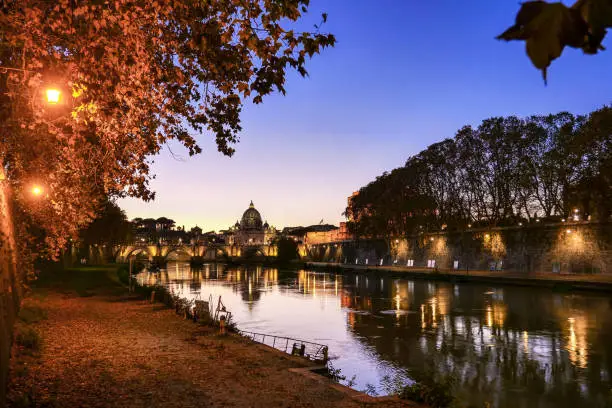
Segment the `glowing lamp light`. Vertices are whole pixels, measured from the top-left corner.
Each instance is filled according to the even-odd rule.
[[[31,192],[33,195],[37,197],[41,195],[43,192],[42,188],[39,186],[36,185],[32,187]]]
[[[431,236],[430,241],[434,241],[434,238],[432,237]]]
[[[574,211],[574,213],[578,213],[580,211],[576,208],[572,211]]]
[[[55,104],[59,103],[61,93],[58,89],[50,88],[46,90],[46,94],[47,102],[52,105]]]
[[[572,232],[572,230],[571,229],[567,229],[566,232],[567,234],[571,234]]]

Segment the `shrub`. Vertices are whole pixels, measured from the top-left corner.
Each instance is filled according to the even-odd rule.
[[[424,403],[433,408],[444,408],[451,407],[455,401],[455,398],[453,394],[453,388],[454,380],[450,377],[446,377],[439,381],[434,380],[433,377],[427,377],[422,380],[404,387],[400,394],[400,398],[409,400],[420,403]]]
[[[125,265],[121,265],[117,270],[117,276],[120,282],[126,285],[129,284],[129,266]]]
[[[129,263],[119,265],[116,273],[119,280],[122,284],[129,285]],[[134,261],[132,265],[132,272],[133,276],[142,271],[145,267],[144,263],[138,261]]]
[[[32,305],[28,305],[22,307],[19,313],[19,319],[25,323],[29,324],[38,322],[47,318],[47,314],[45,310],[38,306]]]
[[[17,345],[31,351],[36,351],[40,350],[41,345],[42,341],[40,336],[36,330],[30,327],[24,327],[19,329],[16,337],[16,341]]]

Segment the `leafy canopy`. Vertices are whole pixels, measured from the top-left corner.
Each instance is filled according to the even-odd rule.
[[[308,10],[309,0],[56,0],[5,0],[0,3],[0,143],[0,160],[21,206],[33,221],[47,229],[49,245],[60,247],[68,235],[93,218],[98,198],[107,195],[130,195],[148,200],[155,196],[149,187],[151,158],[170,139],[179,140],[192,155],[202,151],[193,135],[201,131],[212,134],[221,153],[231,156],[241,128],[240,115],[245,101],[259,103],[272,92],[284,93],[287,70],[294,70],[306,77],[306,60],[335,43],[334,35],[321,33],[317,24],[312,32],[296,31]],[[44,101],[45,90],[51,87],[60,89],[60,102],[51,106]],[[29,191],[34,182],[44,189],[44,199],[33,203]]]
[[[612,107],[605,106],[585,116],[575,116],[565,111],[557,114],[519,118],[511,116],[486,119],[476,128],[466,126],[459,130],[454,138],[430,145],[418,154],[409,158],[404,166],[383,174],[362,188],[350,200],[346,211],[353,232],[362,237],[387,238],[417,234],[431,230],[461,231],[467,228],[516,225],[524,223],[555,222],[575,214],[573,209],[578,209],[581,217],[602,222],[612,217]]]
[[[561,3],[550,3],[543,1],[529,1],[522,4],[513,26],[496,38],[507,41],[516,40],[526,41],[526,49],[528,55],[535,67],[541,70],[545,83],[547,79],[547,70],[552,61],[560,57],[566,46],[581,49],[587,54],[595,54],[605,49],[602,44],[608,28],[612,26],[612,0],[579,0],[570,7],[568,7]]]

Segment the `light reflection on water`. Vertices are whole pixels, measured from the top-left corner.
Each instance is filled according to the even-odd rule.
[[[258,266],[228,267],[218,264],[206,265],[200,269],[191,269],[189,265],[177,262],[158,273],[141,273],[138,280],[147,285],[163,284],[187,298],[221,296],[241,329],[298,338],[328,344],[334,367],[339,368],[347,378],[355,377],[357,389],[365,389],[367,384],[375,385],[380,394],[388,389],[380,384],[385,376],[405,378],[431,371],[437,376],[452,374],[457,378],[457,395],[462,400],[482,407],[486,401],[493,407],[545,407],[608,406],[612,401],[610,373],[612,366],[612,303],[608,297],[592,294],[559,294],[544,290],[505,286],[492,287],[470,284],[455,284],[359,275],[339,275],[306,271],[287,271]]]

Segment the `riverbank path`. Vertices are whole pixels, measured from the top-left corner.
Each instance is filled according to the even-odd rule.
[[[77,285],[71,285],[69,277],[49,285],[40,285],[26,301],[22,310],[38,310],[47,317],[34,323],[20,322],[16,330],[25,333],[32,328],[39,333],[42,343],[39,350],[27,352],[15,344],[10,371],[9,406],[70,407],[361,407],[365,404],[352,394],[338,390],[327,378],[322,380],[296,372],[310,364],[300,359],[272,350],[236,335],[220,336],[215,329],[200,326],[178,317],[172,310],[126,294],[123,287],[89,279]],[[375,407],[417,406],[407,402],[385,400],[366,404]]]

